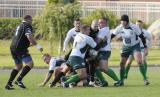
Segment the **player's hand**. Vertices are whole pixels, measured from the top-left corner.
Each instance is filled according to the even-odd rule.
[[[66,50],[67,49],[63,48],[63,52],[66,52]]]
[[[44,87],[46,85],[43,83],[38,84],[39,87]]]
[[[144,48],[145,57],[146,56],[148,55],[148,48]]]
[[[41,51],[39,52],[43,52],[43,48],[38,49]]]
[[[37,43],[36,47],[41,53],[43,50],[42,46],[38,44]]]

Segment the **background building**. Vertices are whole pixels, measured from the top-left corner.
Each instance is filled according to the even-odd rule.
[[[92,11],[97,8],[104,8],[109,10],[113,12],[115,15],[120,16],[123,14],[127,14],[133,19],[140,19],[148,23],[150,23],[160,18],[160,0],[79,0],[82,6],[83,14],[83,16],[85,16],[89,14]],[[21,17],[25,15],[26,14],[30,14],[33,16],[37,14],[38,12],[42,10],[47,0],[0,0],[0,17]]]

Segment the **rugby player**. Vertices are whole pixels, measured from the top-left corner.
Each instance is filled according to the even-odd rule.
[[[59,70],[57,69],[61,69],[57,67],[60,67],[62,63],[66,62],[64,59],[64,57],[53,57],[48,54],[44,54],[42,58],[43,58],[44,62],[49,65],[49,69],[47,74],[44,80],[41,84],[39,84],[40,87],[44,87],[50,79],[52,76],[54,72],[54,76],[58,74],[56,73],[59,73]]]
[[[25,15],[22,22],[17,28],[12,40],[12,42],[10,48],[11,54],[15,64],[15,68],[11,71],[10,77],[5,87],[5,89],[12,90],[10,89],[14,89],[12,83],[16,76],[21,69],[23,70],[21,71],[21,74],[20,74],[15,82],[15,84],[24,89],[27,87],[23,84],[22,80],[28,73],[32,68],[34,64],[33,65],[33,61],[31,55],[29,53],[28,48],[31,46],[36,46],[38,50],[43,51],[43,48],[38,44],[37,43],[33,36],[32,30],[33,32],[32,23],[32,17],[29,15]],[[23,62],[27,65],[23,67],[23,63]],[[23,68],[23,69],[22,68],[22,66]]]
[[[73,47],[70,55],[69,58],[66,63],[67,64],[66,68],[63,69],[63,72],[68,71],[68,69],[72,68],[75,72],[76,70],[76,74],[73,75],[68,79],[66,81],[62,80],[62,86],[64,87],[68,87],[70,83],[80,81],[78,80],[86,79],[87,77],[86,67],[85,64],[84,60],[85,54],[87,50],[89,47],[93,48],[97,50],[99,46],[96,43],[90,36],[88,36],[90,33],[90,27],[86,25],[83,25],[81,28],[81,33],[77,34],[74,40]]]
[[[98,60],[98,66],[99,64],[98,69],[100,70],[109,76],[116,82],[120,81],[119,80],[117,76],[114,71],[110,68],[108,66],[108,60],[111,54],[111,48],[110,44],[111,40],[111,35],[109,29],[109,27],[107,25],[107,19],[105,18],[100,18],[98,22],[99,22],[99,27],[100,29],[97,35],[97,36],[96,40],[97,44],[102,44],[101,48],[99,49],[98,54],[96,58],[97,62]],[[104,86],[108,86],[108,83],[104,82],[103,86],[104,84]]]
[[[100,82],[101,85],[99,86],[104,86],[101,84],[106,83],[107,83],[105,79],[100,70],[96,69],[97,64],[98,64],[95,58],[97,54],[97,51],[96,51],[92,49],[88,49],[87,53],[86,51],[85,62],[86,60],[86,65],[88,76],[88,81],[90,86],[98,87],[97,86],[96,82],[97,83],[95,79],[96,76]],[[89,36],[93,38],[95,41],[97,36],[97,35],[99,31],[98,24],[98,20],[92,20],[91,26],[90,29],[91,31]]]
[[[75,21],[74,19],[74,24],[73,22],[74,28],[70,29],[67,33],[66,37],[63,44],[63,51],[66,52],[67,48],[68,45],[71,40],[74,40],[74,38],[80,31],[81,24],[80,19],[76,19]]]
[[[123,44],[121,52],[120,69],[120,80],[122,80],[117,83],[117,84],[121,86],[125,85],[124,84],[125,69],[125,65],[127,60],[129,56],[129,55],[133,54],[135,60],[139,66],[139,68],[144,80],[147,80],[144,64],[142,60],[142,56],[140,46],[140,42],[139,38],[141,39],[144,46],[144,49],[145,53],[147,49],[146,42],[146,41],[140,28],[136,25],[130,22],[129,23],[129,19],[128,15],[122,15],[121,18],[121,24],[117,27],[116,28],[112,34],[111,38],[113,38],[117,35],[120,34],[123,40]]]
[[[151,33],[150,34],[147,30],[143,29],[143,23],[144,25],[143,21],[139,20],[137,20],[136,25],[138,25],[140,28],[146,40],[147,44],[147,48],[148,48],[150,47],[152,42],[152,38]],[[142,56],[142,59],[144,63],[146,74],[147,72],[147,61],[148,49],[146,49],[146,52],[144,52],[144,47],[142,42],[140,39],[140,44]],[[127,64],[126,68],[125,71],[126,69],[125,74],[125,78],[129,77],[128,76],[128,73],[130,69],[130,67],[134,58],[133,59],[133,55],[130,55],[128,59],[126,64]],[[149,84],[149,81],[147,80],[144,81],[146,86],[147,85]]]

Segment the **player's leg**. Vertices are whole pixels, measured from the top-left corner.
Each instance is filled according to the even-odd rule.
[[[75,56],[71,56],[70,58],[69,56],[69,60],[67,62],[70,67],[72,67],[73,70],[77,72],[77,74],[75,74],[69,77],[70,78],[65,81],[66,80],[62,80],[62,83],[63,87],[67,87],[70,83],[75,82],[77,82],[81,80],[82,79],[87,78],[87,75],[86,66],[83,58]]]
[[[117,83],[115,83],[116,87],[118,85],[119,86],[123,86],[124,84],[125,68],[126,62],[129,56],[129,54],[130,56],[132,52],[131,48],[126,47],[128,46],[123,46],[121,52],[120,66],[120,81]]]
[[[147,80],[145,69],[142,59],[142,57],[141,52],[137,51],[135,52],[134,53],[134,57],[136,61],[139,66],[139,68],[144,80]]]
[[[141,49],[142,58],[142,62],[143,61],[146,73],[147,75],[147,65],[148,67],[147,62],[147,56],[144,51],[144,49]]]
[[[64,82],[63,87],[68,87],[69,84],[74,82],[78,82],[79,81],[87,78],[87,75],[86,68],[81,68],[76,70],[77,74],[72,75],[69,79]]]
[[[125,70],[125,76],[123,76],[127,79],[130,68],[133,60],[133,55],[130,55],[127,60]]]
[[[140,51],[135,51],[134,53],[134,57],[139,66],[140,71],[143,77],[145,84],[146,85],[150,84],[149,83],[146,75],[146,70],[144,64],[142,60],[142,55]]]
[[[144,64],[146,76],[147,76],[147,66],[148,66],[147,61],[147,55],[143,52],[145,51],[141,51],[142,55],[142,59]],[[149,85],[150,83],[148,80],[148,76],[147,79],[147,80],[144,81],[145,85]]]
[[[108,68],[108,60],[110,56],[111,52],[109,51],[105,52],[99,52],[99,55],[97,56],[101,56],[99,58],[100,61],[99,62],[100,68],[103,72],[109,76],[115,81],[119,81],[119,80],[115,72],[110,68]]]
[[[60,81],[60,80],[64,75],[65,77],[65,75],[70,69],[67,65],[63,63],[61,66],[55,69],[55,74],[56,72],[54,79],[51,83],[49,87],[51,87],[55,86],[58,81]]]
[[[95,73],[95,62],[96,61],[92,60],[88,62],[89,64],[89,68],[88,66],[89,69],[90,81],[93,82],[95,81],[94,77]]]
[[[23,79],[33,67],[34,65],[33,61],[32,60],[32,56],[31,58],[30,54],[26,53],[23,55],[22,54],[21,60],[27,65],[25,66],[24,66],[21,72],[21,73],[17,79],[18,80],[14,83],[17,85],[22,88],[26,88],[26,87],[23,83],[22,81]]]
[[[100,86],[103,87],[109,86],[108,85],[108,83],[104,77],[100,69],[96,68],[95,73],[96,78],[97,77],[100,82]]]
[[[11,51],[11,54],[15,64],[15,68],[12,69],[9,79],[6,86],[4,87],[9,90],[14,89],[12,83],[18,73],[22,68],[23,66],[22,62],[19,58],[15,53]]]

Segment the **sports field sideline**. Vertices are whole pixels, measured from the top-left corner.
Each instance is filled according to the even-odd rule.
[[[13,63],[12,57],[10,55],[10,49],[9,51],[10,42],[12,41],[8,40],[0,40],[0,62],[1,60],[0,68],[9,68],[7,67],[12,68],[14,66]],[[29,48],[35,64],[35,67],[41,68],[45,67],[46,69],[47,65],[43,62],[41,53],[34,47],[30,47],[32,48]],[[150,49],[148,59],[148,64],[153,66],[156,65],[160,66],[160,50],[158,49]],[[119,66],[120,53],[120,49],[112,49],[112,52],[111,57],[109,61],[109,65],[112,66]],[[39,42],[44,48],[44,52],[46,53],[50,53],[50,49],[48,48],[50,48],[49,43],[48,41],[39,41]],[[53,48],[53,54],[54,56],[58,56],[58,44],[59,43],[55,42]],[[136,66],[135,64],[137,63],[132,63]]]

